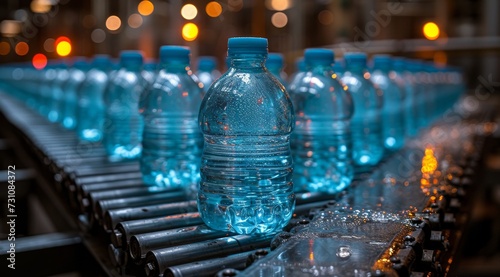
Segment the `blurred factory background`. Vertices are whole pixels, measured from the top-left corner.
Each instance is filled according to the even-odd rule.
[[[183,1],[179,0],[125,1],[92,0],[84,1],[56,0],[5,0],[0,3],[1,36],[0,43],[0,55],[2,63],[27,61],[42,62],[47,59],[76,56],[92,56],[98,53],[110,54],[116,57],[120,50],[137,49],[142,50],[146,58],[157,59],[159,46],[169,44],[185,45],[191,47],[193,56],[212,55],[218,57],[220,69],[223,69],[227,39],[234,36],[261,36],[269,38],[269,51],[284,53],[287,65],[284,70],[290,74],[295,70],[294,61],[307,47],[332,47],[340,58],[345,51],[361,51],[369,53],[387,53],[400,56],[432,60],[439,65],[455,65],[465,69],[467,83],[471,87],[479,84],[478,76],[497,76],[499,71],[500,23],[498,18],[500,3],[494,0],[475,1],[471,0],[405,0],[401,1],[321,0],[308,1],[290,0],[231,0],[215,1],[199,0]]]

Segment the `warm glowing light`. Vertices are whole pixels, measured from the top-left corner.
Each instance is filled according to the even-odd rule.
[[[62,56],[66,56],[70,54],[72,49],[71,43],[67,41],[62,41],[58,43],[57,43],[56,47],[56,51],[58,55]]]
[[[329,25],[333,23],[334,21],[334,16],[332,12],[328,10],[322,10],[318,15],[318,19],[321,24],[325,25]]]
[[[434,58],[434,62],[437,67],[445,67],[447,63],[447,54],[443,51],[437,51],[434,55],[433,60]]]
[[[15,47],[15,51],[17,55],[22,56],[26,55],[29,51],[29,45],[25,42],[18,42]]]
[[[138,28],[143,24],[143,20],[142,16],[136,13],[132,14],[128,17],[128,25],[132,28]]]
[[[184,40],[188,41],[192,41],[196,39],[199,31],[197,25],[193,23],[187,23],[183,26],[182,31],[182,36]]]
[[[0,24],[0,30],[3,36],[6,37],[13,37],[20,33],[22,29],[22,24],[20,21],[14,20],[3,20]]]
[[[58,44],[63,41],[65,41],[71,43],[71,41],[68,37],[64,36],[59,36],[61,37],[58,37],[55,41],[54,45],[57,46],[57,44]]]
[[[181,9],[181,14],[183,18],[187,20],[191,20],[195,18],[196,17],[198,12],[196,7],[192,4],[185,4]]]
[[[45,51],[50,53],[55,51],[55,40],[53,38],[50,38],[46,39],[43,45]]]
[[[39,70],[40,70],[46,67],[47,63],[47,57],[43,54],[39,53],[35,55],[34,55],[32,59],[32,63],[35,68]]]
[[[292,0],[266,0],[265,4],[268,9],[278,11],[283,11],[290,8],[292,5]]]
[[[228,0],[227,6],[229,11],[235,12],[240,11],[243,7],[243,0]]]
[[[427,22],[423,27],[423,33],[425,37],[429,40],[436,40],[439,36],[440,32],[439,28],[437,24],[433,22]]]
[[[35,13],[46,13],[50,11],[52,7],[52,4],[50,0],[32,0],[30,7],[31,11]]]
[[[152,2],[145,0],[143,1],[141,1],[138,6],[138,12],[142,15],[144,16],[148,16],[153,13],[154,9],[154,6]]]
[[[216,17],[220,16],[222,12],[222,7],[218,2],[212,1],[207,4],[205,10],[208,16],[216,18],[214,17]]]
[[[371,74],[369,72],[365,72],[363,75],[364,78],[368,80],[369,78],[370,80]]]
[[[436,158],[432,149],[428,147],[428,148],[425,149],[425,154],[423,158],[422,159],[422,165],[421,172],[425,174],[433,174],[437,168],[438,167],[438,163]]]
[[[281,12],[276,12],[278,13],[274,13],[271,18],[271,21],[274,26],[278,28],[282,28],[287,25],[288,21],[288,19],[285,13]]]
[[[107,28],[111,31],[115,31],[119,29],[121,26],[121,21],[119,17],[114,15],[107,17],[106,23],[105,23]]]
[[[0,55],[7,55],[9,54],[11,49],[10,44],[4,41],[0,42]]]

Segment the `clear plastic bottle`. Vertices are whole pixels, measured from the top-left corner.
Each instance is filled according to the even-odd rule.
[[[140,163],[143,179],[146,184],[174,188],[186,188],[193,192],[198,185],[200,178],[199,172],[203,139],[198,126],[198,113],[204,93],[201,84],[194,81],[190,67],[190,48],[179,46],[161,46],[160,51],[160,69],[155,82],[141,97],[140,112],[144,120],[144,128],[142,141],[143,147]]]
[[[292,104],[287,92],[264,66],[267,53],[267,39],[251,37],[229,38],[228,45],[228,53],[231,63],[231,67],[211,87],[205,96],[200,109],[199,122],[204,138],[204,148],[202,156],[201,179],[198,195],[198,208],[205,223],[211,228],[245,234],[269,233],[279,231],[287,224],[293,213],[295,198],[292,179],[293,173],[293,164],[290,148],[290,135],[294,126],[294,114]]]
[[[209,56],[200,56],[198,59],[198,65],[196,75],[201,83],[203,84],[203,90],[206,92],[215,80],[220,77],[220,73],[217,69],[217,61],[215,57]]]
[[[104,95],[104,102],[106,107],[105,118],[103,129],[104,133],[104,144],[108,157],[112,161],[117,161],[125,159],[135,159],[140,156],[142,147],[141,142],[143,126],[143,120],[139,113],[139,101],[141,94],[147,86],[147,81],[142,77],[143,55],[138,51],[131,51],[122,51],[120,55],[120,68],[110,80]]]
[[[404,88],[400,87],[391,77],[392,71],[392,61],[390,56],[386,55],[375,55],[373,58],[373,70],[370,79],[383,92],[382,129],[384,144],[387,154],[398,150],[404,146],[405,140],[405,115],[403,111],[405,96]]]
[[[64,128],[72,130],[75,129],[78,123],[78,91],[86,76],[86,72],[89,70],[89,65],[86,59],[79,59],[74,61],[73,65],[69,71],[67,72],[68,76],[62,87],[63,95],[62,99],[63,104],[61,108],[61,122]],[[59,73],[64,75],[64,72]]]
[[[266,67],[280,82],[283,86],[287,87],[288,83],[285,81],[287,77],[283,70],[284,64],[284,58],[282,54],[278,53],[269,53],[266,62]]]
[[[351,123],[351,131],[353,143],[353,157],[355,165],[361,170],[378,164],[382,158],[384,153],[381,116],[383,105],[383,96],[381,91],[377,89],[369,79],[370,75],[366,70],[366,62],[367,58],[365,53],[354,52],[345,54],[346,71],[344,73],[341,80],[347,86],[353,98],[354,106],[354,114]]]
[[[327,49],[313,49],[305,49],[305,61],[307,70],[301,79],[290,84],[290,94],[292,98],[296,115],[296,126],[292,136],[292,140],[296,147],[293,152],[295,165],[294,174],[294,186],[296,191],[303,191],[333,193],[341,191],[351,184],[354,174],[352,158],[352,147],[350,129],[350,120],[354,111],[354,106],[350,92],[340,83],[332,69],[334,61],[334,52]]]
[[[62,60],[56,63],[53,69],[55,73],[54,79],[49,83],[51,94],[50,98],[51,100],[49,105],[48,116],[49,121],[54,122],[58,122],[62,123],[64,119],[64,115],[66,103],[66,101],[69,97],[66,95],[66,91],[64,86],[71,77],[70,72],[75,66],[75,63],[81,60],[76,60],[71,69],[68,69],[68,65]]]
[[[94,142],[101,141],[103,136],[103,127],[105,115],[104,94],[108,81],[108,74],[111,67],[110,57],[107,55],[96,55],[92,62],[92,69],[88,71],[87,75],[78,92],[79,99],[78,102],[78,112],[77,116],[78,120],[77,131],[78,138],[83,141],[89,141]]]
[[[393,68],[393,74],[391,78],[401,87],[404,88],[405,94],[405,98],[403,106],[403,110],[405,119],[405,133],[406,137],[414,137],[417,133],[418,129],[416,125],[415,104],[415,95],[414,82],[412,74],[409,70],[409,61],[404,58],[400,57],[395,57],[392,62]]]

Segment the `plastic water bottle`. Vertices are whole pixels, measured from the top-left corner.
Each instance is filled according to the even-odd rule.
[[[66,101],[71,101],[71,99],[67,94],[64,87],[65,83],[69,80],[70,77],[68,69],[68,65],[63,61],[58,61],[53,68],[55,74],[54,79],[50,81],[49,85],[51,94],[50,95],[50,99],[48,113],[48,117],[49,121],[54,122],[63,122],[66,103]],[[75,63],[81,61],[79,60],[75,60]],[[72,105],[69,102],[68,105]],[[73,63],[73,68],[75,65]]]
[[[71,130],[75,129],[78,123],[78,91],[86,76],[86,72],[88,71],[89,65],[86,59],[81,58],[74,61],[72,68],[67,72],[67,80],[62,87],[63,95],[63,102],[61,116],[62,125],[67,129]]]
[[[340,58],[336,59],[335,58],[335,62],[333,66],[333,70],[335,74],[338,79],[341,79],[343,74],[345,70],[344,59]]]
[[[386,55],[375,55],[373,58],[373,70],[369,79],[381,89],[383,93],[382,130],[384,143],[384,146],[388,153],[396,151],[403,147],[405,139],[405,117],[402,109],[404,105],[405,97],[404,88],[400,87],[391,77],[394,78],[394,74],[392,71],[392,61],[390,56]]]
[[[199,172],[203,139],[198,126],[198,115],[203,95],[202,85],[194,81],[190,67],[190,48],[179,46],[161,46],[160,51],[160,70],[155,82],[141,97],[140,112],[144,119],[144,128],[142,141],[143,147],[140,163],[143,179],[146,184],[175,188],[186,188],[193,191],[198,185],[200,178]]]
[[[306,67],[305,62],[303,57],[300,57],[296,59],[295,64],[295,71],[289,76],[289,80],[288,78],[290,84],[296,80],[294,79],[300,79],[301,77],[302,76],[297,76],[302,74],[306,71]]]
[[[366,70],[366,62],[367,58],[365,53],[346,53],[344,57],[346,65],[346,69],[341,80],[347,86],[353,98],[354,104],[354,114],[351,123],[351,131],[353,143],[353,157],[355,165],[362,170],[367,167],[373,166],[379,163],[383,156],[384,152],[382,129],[381,115],[383,104],[383,97],[381,91],[376,89],[373,84],[369,79],[369,74]]]
[[[142,147],[141,142],[143,126],[143,120],[139,113],[139,102],[140,96],[147,86],[147,82],[143,77],[141,73],[143,64],[143,58],[141,53],[137,51],[123,51],[120,55],[120,68],[110,81],[104,95],[104,102],[106,107],[104,127],[104,145],[110,160],[115,161],[126,159],[135,159],[140,156]]]
[[[144,63],[142,74],[145,80],[147,81],[148,85],[152,85],[156,79],[158,67],[158,63],[154,61],[149,61]]]
[[[293,153],[295,166],[294,173],[294,186],[296,191],[304,190],[314,192],[336,193],[350,185],[354,175],[352,159],[352,147],[350,129],[350,120],[354,111],[354,106],[350,92],[340,83],[332,69],[334,61],[334,52],[327,49],[306,49],[304,56],[307,70],[301,79],[290,84],[290,94],[292,98],[296,115],[296,126],[292,138],[296,148]]]
[[[217,71],[217,62],[215,58],[216,57],[208,56],[202,56],[198,58],[198,65],[196,73],[196,75],[201,83],[203,84],[203,90],[206,92],[215,80],[219,77],[220,77],[220,72]]]
[[[251,37],[229,38],[228,45],[228,55],[231,59],[231,67],[210,88],[204,98],[200,109],[199,122],[204,138],[204,147],[202,156],[201,179],[198,197],[198,208],[205,223],[213,229],[225,230],[242,234],[254,234],[275,232],[281,230],[289,221],[293,212],[295,200],[292,181],[293,169],[289,138],[294,126],[294,115],[291,101],[286,91],[265,68],[265,61],[267,54],[267,39]]]
[[[54,61],[50,61],[47,65],[43,71],[41,76],[39,80],[40,84],[40,94],[38,112],[43,116],[47,118],[49,117],[50,108],[52,104],[52,85],[57,76],[57,68],[56,70],[57,63]]]
[[[394,57],[392,63],[393,70],[390,76],[400,87],[404,88],[405,96],[404,104],[402,106],[403,111],[405,119],[405,135],[408,137],[412,137],[416,135],[418,129],[416,125],[415,110],[414,103],[415,105],[415,90],[413,82],[414,82],[412,74],[409,70],[408,62],[405,58],[399,57]]]
[[[284,63],[284,59],[282,54],[278,53],[269,53],[266,62],[266,68],[277,78],[280,83],[286,87],[287,87],[288,83],[285,81],[287,77],[286,78],[286,74],[283,71]]]
[[[88,71],[87,75],[78,92],[79,97],[78,106],[78,117],[77,134],[80,140],[85,141],[90,141],[94,142],[101,141],[103,136],[103,127],[105,115],[104,94],[108,81],[108,73],[111,67],[111,62],[109,56],[105,55],[96,55],[92,62],[92,69]]]

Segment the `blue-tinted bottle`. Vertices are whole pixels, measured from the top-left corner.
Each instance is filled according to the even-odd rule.
[[[158,69],[158,63],[155,61],[149,61],[144,63],[142,74],[145,80],[147,81],[148,85],[152,85],[154,82],[156,78]]]
[[[196,73],[196,75],[201,83],[203,84],[203,90],[206,92],[215,80],[219,77],[220,77],[220,73],[217,70],[217,62],[215,58],[216,57],[208,56],[200,56],[198,59],[198,65]]]
[[[418,128],[416,125],[415,104],[415,90],[413,82],[413,76],[409,69],[410,68],[409,64],[410,62],[404,58],[400,57],[394,57],[392,63],[393,69],[391,77],[400,87],[404,88],[405,96],[403,107],[403,111],[405,119],[405,135],[408,137],[412,137],[417,134]]]
[[[339,59],[335,59],[335,62],[333,66],[333,70],[336,76],[339,80],[341,79],[343,74],[345,70],[344,60],[341,58],[337,58]]]
[[[198,186],[200,178],[199,172],[203,139],[198,126],[198,115],[203,95],[202,85],[193,79],[190,67],[190,48],[179,46],[161,46],[160,51],[160,70],[154,83],[141,97],[140,111],[145,123],[142,140],[143,148],[140,164],[144,182],[151,185],[174,188],[185,188],[192,190]]]
[[[140,156],[142,147],[141,142],[143,126],[143,120],[139,113],[139,101],[141,94],[147,86],[147,81],[142,77],[143,58],[141,53],[137,51],[122,51],[120,55],[120,68],[110,80],[104,95],[104,102],[106,107],[105,118],[103,129],[104,133],[104,145],[107,153],[110,160],[117,161],[127,159],[135,159]]]
[[[105,115],[104,95],[108,82],[108,73],[111,67],[111,62],[108,55],[96,55],[92,62],[92,69],[88,71],[87,75],[78,92],[79,99],[78,102],[78,117],[77,134],[79,139],[83,141],[89,141],[94,142],[101,141],[103,137],[103,127]]]
[[[57,75],[57,71],[56,69],[57,65],[56,62],[50,62],[47,66],[42,72],[40,79],[40,94],[41,104],[38,109],[40,114],[48,119],[52,122],[57,122],[59,115],[59,110],[60,100],[62,96],[61,92],[56,93],[57,99],[55,98],[52,85]],[[50,113],[50,118],[48,117]]]
[[[61,116],[62,125],[67,129],[71,130],[75,129],[78,123],[78,91],[86,76],[86,72],[89,70],[89,65],[86,59],[81,58],[76,60],[75,60],[73,65],[69,72],[67,81],[63,84],[63,102]]]
[[[350,129],[350,120],[354,111],[354,106],[350,92],[344,88],[333,71],[334,55],[333,51],[326,49],[306,49],[304,57],[307,69],[302,78],[290,84],[290,91],[296,116],[296,125],[292,138],[295,148],[293,152],[294,158],[294,186],[296,191],[303,191],[333,193],[341,191],[351,184],[354,174],[352,158],[352,147]]]
[[[290,148],[290,135],[294,126],[294,116],[292,104],[287,92],[265,68],[265,61],[267,54],[267,38],[230,38],[228,42],[228,54],[232,66],[210,88],[204,98],[200,109],[199,122],[204,138],[204,147],[202,156],[201,179],[198,195],[198,208],[205,223],[212,228],[244,234],[256,234],[280,231],[289,221],[293,213],[295,198],[292,179],[293,165]]]
[[[283,71],[284,63],[284,58],[282,54],[278,53],[269,53],[266,62],[266,67],[278,80],[286,88],[288,84],[285,80],[286,80],[286,75]]]
[[[351,121],[351,131],[353,143],[353,155],[354,163],[361,169],[373,166],[379,163],[383,156],[384,152],[381,115],[383,104],[383,99],[382,92],[376,89],[372,82],[369,79],[369,74],[366,70],[366,60],[367,58],[365,53],[346,53],[344,57],[346,65],[346,70],[343,75],[341,81],[346,85],[351,93],[354,104],[354,114]]]
[[[50,83],[50,92],[51,90],[50,101],[48,107],[48,117],[49,121],[54,122],[62,122],[64,118],[64,110],[66,103],[67,95],[64,86],[68,81],[70,76],[67,64],[62,61],[58,61],[54,66],[53,69],[55,73],[54,79]]]
[[[400,87],[391,77],[395,73],[392,73],[392,61],[390,56],[386,55],[375,55],[373,58],[373,70],[370,79],[383,92],[382,129],[384,144],[384,146],[388,153],[396,151],[403,147],[405,140],[405,115],[403,111],[405,96],[404,88]]]

